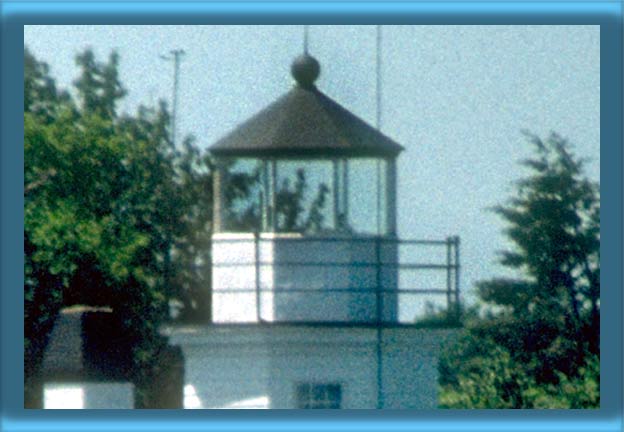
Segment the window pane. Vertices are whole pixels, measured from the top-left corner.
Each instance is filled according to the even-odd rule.
[[[297,403],[297,408],[302,409],[339,409],[341,404],[341,386],[338,384],[319,384],[303,383],[298,385],[296,389]]]
[[[365,234],[376,234],[378,230],[378,224],[383,235],[385,228],[385,177],[384,172],[385,162],[374,159],[357,159],[349,161],[349,222],[350,226],[355,232]],[[378,191],[381,202],[377,201]],[[380,172],[378,174],[378,163]]]
[[[314,234],[335,228],[333,210],[334,206],[333,179],[332,163],[328,161],[278,161],[275,189],[276,197],[276,230],[283,232],[303,232]]]

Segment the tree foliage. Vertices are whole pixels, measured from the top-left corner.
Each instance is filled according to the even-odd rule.
[[[520,278],[497,278],[477,284],[479,297],[488,310],[487,317],[472,320],[460,341],[446,352],[440,363],[441,406],[458,408],[583,408],[599,406],[600,250],[600,209],[599,186],[583,175],[583,161],[574,156],[567,141],[554,133],[545,140],[526,134],[536,150],[535,156],[522,162],[531,173],[517,183],[517,194],[507,204],[493,208],[508,224],[506,233],[514,245],[513,249],[502,253],[501,263],[521,274]]]
[[[58,89],[47,65],[39,61],[25,47],[24,54],[24,183],[25,313],[24,329],[26,389],[30,377],[36,376],[55,318],[62,307],[77,304],[110,307],[122,323],[124,333],[131,340],[135,382],[146,381],[158,355],[168,350],[166,339],[159,333],[159,327],[168,317],[171,300],[177,300],[181,307],[179,320],[210,320],[210,246],[212,215],[212,172],[214,165],[209,155],[199,150],[190,136],[176,146],[171,141],[170,118],[166,103],[151,107],[141,105],[135,114],[120,113],[118,107],[127,92],[119,78],[119,56],[113,51],[106,61],[99,61],[89,48],[75,57],[79,72],[73,93]],[[232,173],[225,190],[231,226],[246,230],[259,224],[259,206],[252,198],[259,173]],[[292,194],[287,187],[281,191],[278,213],[291,216],[292,208],[301,208],[302,195]],[[324,205],[324,192],[314,206],[317,210]],[[302,175],[299,189],[305,190],[305,179]]]
[[[315,197],[309,205],[304,204],[308,187],[306,172],[301,168],[296,171],[295,176],[294,186],[291,186],[291,181],[287,178],[283,179],[282,185],[276,194],[276,215],[277,219],[276,228],[278,231],[316,233],[322,230],[324,225],[324,219],[323,210],[326,208],[327,196],[329,189],[324,183],[319,184],[319,188]]]
[[[198,303],[198,286],[207,281],[197,264],[207,252],[211,217],[211,180],[208,157],[200,152],[188,138],[178,150],[170,142],[170,118],[164,102],[156,107],[140,107],[135,115],[118,114],[118,103],[126,93],[118,77],[118,55],[113,52],[107,62],[98,62],[89,49],[75,58],[81,74],[76,83],[76,101],[65,91],[58,91],[46,64],[38,61],[25,49],[24,103],[25,213],[25,364],[27,376],[36,372],[56,315],[61,307],[74,304],[109,305],[122,321],[127,333],[134,341],[133,357],[137,374],[148,369],[155,353],[167,344],[157,331],[168,313],[168,300],[177,297],[187,306],[186,311],[199,309],[207,305]]]

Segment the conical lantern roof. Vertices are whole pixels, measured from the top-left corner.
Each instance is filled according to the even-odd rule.
[[[320,73],[320,66],[312,56],[306,54],[296,59],[292,66],[292,73],[297,83],[293,89],[240,125],[209,148],[214,156],[247,157],[309,157],[314,158],[347,157],[396,157],[404,148],[349,111],[317,89],[314,82]]]

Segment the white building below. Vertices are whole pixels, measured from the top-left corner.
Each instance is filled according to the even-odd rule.
[[[43,409],[132,409],[134,406],[134,386],[130,383],[78,382],[50,382],[45,384],[43,390],[44,394]]]
[[[218,325],[169,328],[166,332],[171,338],[171,343],[179,345],[184,353],[186,370],[184,408],[260,408],[283,409],[312,408],[372,409],[378,408],[401,409],[431,409],[437,407],[437,365],[441,345],[454,336],[456,330],[407,327],[392,328],[277,325]]]

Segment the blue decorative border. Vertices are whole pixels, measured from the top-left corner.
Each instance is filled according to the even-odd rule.
[[[561,431],[622,431],[622,423],[622,178],[622,4],[618,2],[454,2],[426,3],[404,2],[212,2],[44,2],[2,2],[1,53],[0,194],[1,370],[1,431],[77,430],[192,431],[198,430],[261,431],[321,430],[330,431]],[[378,24],[592,24],[601,26],[601,96],[602,296],[602,356],[601,409],[586,411],[364,411],[316,412],[284,411],[253,412],[231,411],[23,411],[23,290],[23,116],[23,25],[28,24],[99,24],[267,24],[271,23]]]

